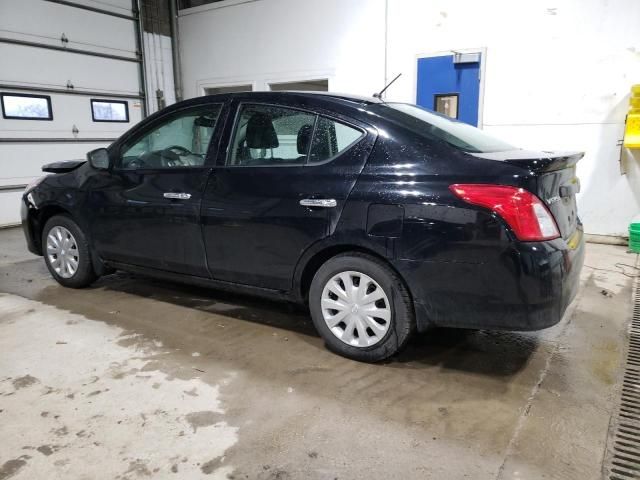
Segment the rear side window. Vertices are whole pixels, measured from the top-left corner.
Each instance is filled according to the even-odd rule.
[[[317,164],[330,160],[346,150],[365,135],[361,130],[337,121],[308,112],[292,109],[267,105],[241,105],[231,145],[231,150],[228,160],[229,166],[271,166]]]
[[[309,143],[317,115],[292,109],[263,105],[242,105],[233,137],[229,164],[233,166],[269,166],[306,164]]]
[[[324,162],[336,156],[344,151],[359,140],[363,136],[363,132],[357,129],[334,120],[324,117],[319,117],[316,127],[311,148],[309,163],[319,163]]]

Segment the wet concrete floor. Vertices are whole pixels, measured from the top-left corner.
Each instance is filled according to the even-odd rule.
[[[399,357],[378,366],[348,361],[325,350],[307,315],[291,306],[121,273],[102,278],[88,290],[63,289],[51,279],[41,259],[27,253],[19,229],[0,229],[0,480],[41,478],[100,479],[173,478],[260,479],[600,479],[610,419],[615,404],[625,346],[625,327],[630,318],[632,281],[615,263],[635,265],[637,258],[620,247],[589,244],[579,294],[560,324],[542,332],[522,333],[436,329],[415,339]]]

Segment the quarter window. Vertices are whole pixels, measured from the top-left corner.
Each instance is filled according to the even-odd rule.
[[[51,104],[51,100],[50,96],[21,94],[11,94],[6,93],[0,94],[2,107],[3,117],[7,119],[42,120],[53,120]]]
[[[309,163],[320,163],[328,160],[336,156],[347,149],[356,142],[363,136],[363,132],[358,129],[328,118],[323,117],[319,117],[312,144]]]
[[[169,118],[154,127],[149,131],[125,144],[122,148],[121,169],[156,169],[204,166],[207,152],[221,109],[221,105],[210,105],[176,112]]]
[[[242,105],[235,129],[229,161],[229,165],[236,166],[257,166],[300,165],[306,163],[316,115],[292,109],[263,105]]]
[[[128,102],[124,101],[101,100],[91,99],[91,103],[92,117],[94,122],[129,122]]]

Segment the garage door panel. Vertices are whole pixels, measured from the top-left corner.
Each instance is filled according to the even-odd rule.
[[[116,138],[141,120],[142,116],[141,107],[141,101],[136,99],[111,99],[107,96],[99,97],[80,96],[60,94],[48,94],[51,99],[51,105],[53,120],[16,120],[0,118],[0,138],[104,138]],[[129,122],[102,122],[93,120],[91,105],[91,99],[106,101],[111,100],[119,102],[126,102],[129,115]],[[11,90],[0,90],[0,92],[11,94]],[[78,131],[75,135],[72,131],[74,125]]]
[[[72,0],[75,4],[87,6],[120,14],[128,15],[132,15],[132,10],[133,0],[110,0],[106,1],[100,0]]]
[[[86,153],[94,149],[108,146],[110,142],[101,142],[99,143],[40,143],[34,144],[18,143],[0,144],[0,169],[4,172],[10,172],[10,176],[3,176],[0,180],[0,187],[11,185],[23,185],[44,174],[41,170],[42,165],[53,162],[86,158]]]
[[[0,92],[46,96],[50,98],[52,120],[0,119],[0,226],[19,222],[21,186],[42,175],[41,166],[51,162],[85,158],[88,151],[107,145],[141,120],[143,112],[141,65],[137,57],[137,22],[133,17],[134,0],[66,0],[62,2],[39,0],[0,0],[0,37],[6,40],[0,43]],[[128,122],[95,121],[92,115],[91,99],[127,103]],[[121,107],[101,105],[98,110],[105,118],[121,116]],[[66,41],[60,41],[63,33]]]
[[[22,196],[22,190],[17,190],[15,191],[0,191],[0,225],[8,225],[17,224],[20,219],[20,200]]]
[[[106,15],[96,16],[95,12],[37,0],[23,0],[10,8],[5,9],[0,17],[0,35],[8,38],[41,43],[54,46],[61,46],[135,58],[135,48],[136,42],[134,21]],[[62,44],[61,39],[63,34],[68,39],[68,43]],[[34,9],[38,9],[39,15],[33,15]],[[51,22],[50,18],[55,18],[56,22]]]
[[[49,50],[17,45],[0,44],[0,58],[12,68],[3,68],[0,77],[2,83],[12,83],[18,85],[37,85],[61,88],[65,88],[69,80],[76,89],[99,90],[109,92],[139,95],[139,79],[138,64],[133,62],[109,59]]]

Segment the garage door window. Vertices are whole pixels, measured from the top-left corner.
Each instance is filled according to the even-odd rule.
[[[208,148],[221,110],[221,105],[209,105],[209,106],[190,109],[174,113],[149,130],[123,146],[120,167],[127,170],[144,169],[165,169],[185,167],[200,167],[204,165]]]
[[[129,122],[128,102],[124,101],[101,100],[91,99],[92,118],[94,122]]]
[[[51,100],[50,96],[7,93],[0,94],[2,108],[3,118],[8,119],[31,120],[53,120],[51,104]]]

